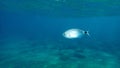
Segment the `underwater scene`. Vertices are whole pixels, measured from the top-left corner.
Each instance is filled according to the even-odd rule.
[[[120,68],[120,1],[118,0],[0,0],[0,68]]]

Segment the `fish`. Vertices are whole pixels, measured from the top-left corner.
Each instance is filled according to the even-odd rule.
[[[64,32],[63,31],[63,36],[66,38],[70,39],[81,38],[85,35],[86,35],[90,36],[89,32],[81,29],[73,28],[71,29],[69,29]]]

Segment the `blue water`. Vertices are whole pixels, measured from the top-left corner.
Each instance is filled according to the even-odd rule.
[[[119,28],[120,22],[120,16],[101,16],[81,17],[60,17],[62,16],[53,17],[41,15],[40,14],[38,15],[33,13],[23,12],[18,11],[14,12],[5,10],[0,10],[0,68],[120,68],[119,63],[120,65],[120,41],[120,26]],[[86,36],[81,39],[70,40],[63,37],[63,32],[71,28],[76,28],[86,30],[88,30],[91,36],[91,37]]]

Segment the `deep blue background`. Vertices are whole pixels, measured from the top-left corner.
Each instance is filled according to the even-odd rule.
[[[88,30],[93,37],[100,38],[99,40],[114,41],[119,42],[119,36],[120,32],[119,28],[120,16],[102,17],[85,17],[81,18],[83,17],[75,18],[63,18],[47,17],[38,15],[23,13],[15,13],[3,11],[1,11],[0,14],[0,23],[1,29],[0,27],[1,33],[1,35],[5,35],[3,36],[10,35],[8,36],[13,35],[19,35],[23,36],[26,35],[24,36],[28,35],[39,36],[61,36],[61,33],[65,31],[66,29],[73,28],[79,28],[84,30]]]

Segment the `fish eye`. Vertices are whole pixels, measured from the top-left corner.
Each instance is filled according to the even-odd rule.
[[[86,34],[87,32],[88,31],[83,32]]]

